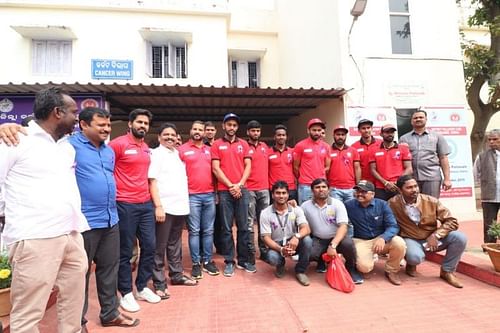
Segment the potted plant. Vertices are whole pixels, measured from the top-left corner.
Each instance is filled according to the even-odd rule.
[[[487,251],[493,264],[495,271],[500,272],[500,243],[486,243],[482,244],[482,248]],[[488,230],[488,235],[496,238],[497,240],[500,239],[500,223],[497,223],[497,221],[493,221]]]
[[[6,251],[2,251],[0,254],[0,316],[4,316],[9,314],[11,309],[10,294],[11,278],[12,280],[11,268]]]

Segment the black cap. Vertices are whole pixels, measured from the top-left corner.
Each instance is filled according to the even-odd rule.
[[[374,123],[372,123],[374,122],[368,119],[361,119],[358,123],[358,130],[360,126],[364,124],[370,124],[368,125],[373,126]]]
[[[374,192],[375,190],[374,184],[372,182],[365,180],[360,180],[357,185],[354,186],[354,189],[359,189],[365,191],[369,191]]]
[[[232,119],[237,121],[239,125],[240,121],[240,120],[239,116],[233,113],[229,113],[225,115],[223,119],[223,123],[225,123],[227,121]]]
[[[247,130],[257,128],[257,129],[262,127],[260,123],[256,120],[252,120],[247,123]]]

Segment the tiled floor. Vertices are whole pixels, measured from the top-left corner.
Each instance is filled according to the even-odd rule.
[[[251,274],[238,270],[233,278],[204,276],[197,287],[170,286],[171,298],[155,305],[140,302],[142,310],[134,315],[142,320],[138,327],[130,329],[100,327],[98,320],[98,304],[94,287],[91,292],[89,319],[89,332],[149,332],[153,333],[174,332],[331,332],[499,332],[497,305],[500,289],[458,274],[465,286],[463,289],[455,289],[438,278],[440,266],[426,261],[418,267],[418,278],[411,278],[402,273],[403,286],[392,286],[383,275],[383,259],[377,263],[375,271],[367,276],[363,285],[357,286],[352,294],[344,294],[328,287],[322,274],[314,273],[314,263],[309,269],[310,287],[303,287],[295,280],[292,262],[287,263],[287,276],[280,280],[274,277],[273,268],[261,261],[257,262],[258,273]],[[56,306],[47,311],[41,326],[41,333],[56,333]],[[478,221],[464,223],[463,229],[469,236],[471,246],[477,246],[481,241],[478,235],[481,225]],[[188,274],[190,267],[187,245],[184,241],[184,263]],[[222,267],[222,257],[216,256],[215,261]]]

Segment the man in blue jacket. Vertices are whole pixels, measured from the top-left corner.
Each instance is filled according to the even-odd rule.
[[[383,255],[388,254],[388,258],[385,265],[385,274],[390,283],[396,285],[400,285],[401,281],[398,274],[400,269],[400,262],[405,257],[406,247],[404,240],[398,236],[399,228],[392,212],[386,201],[375,198],[375,188],[373,183],[362,179],[355,187],[355,199],[350,200],[345,203],[350,222],[354,225],[354,235],[353,240],[356,248],[357,256],[356,261],[357,269],[364,274],[373,271],[375,260],[379,254]]]

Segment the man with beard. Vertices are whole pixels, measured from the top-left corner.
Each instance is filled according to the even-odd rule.
[[[285,259],[298,253],[298,261],[295,267],[295,272],[297,280],[304,286],[309,286],[309,280],[306,274],[310,256],[312,241],[309,236],[310,230],[303,211],[300,207],[293,207],[288,204],[288,184],[283,181],[278,181],[272,185],[271,191],[274,203],[262,211],[260,222],[260,232],[264,243],[267,249],[265,261],[276,267],[275,276],[279,278],[284,277],[285,271]]]
[[[331,147],[330,154],[331,163],[328,175],[328,180],[330,187],[330,194],[332,197],[344,202],[354,197],[354,193],[353,186],[359,182],[361,175],[361,171],[358,151],[353,148],[346,145],[345,142],[348,131],[344,126],[339,125],[333,130],[334,142]]]
[[[187,177],[185,167],[176,148],[177,140],[177,130],[175,125],[167,122],[160,127],[158,136],[159,146],[152,151],[151,162],[148,173],[151,197],[155,208],[156,228],[156,245],[153,274],[153,284],[157,295],[164,299],[169,298],[165,276],[165,256],[168,262],[168,272],[172,285],[179,285],[194,286],[198,282],[183,275],[182,258],[182,232],[186,217],[189,213],[189,203]]]
[[[348,217],[346,209],[342,202],[329,196],[329,188],[327,180],[323,178],[319,178],[312,181],[311,187],[313,198],[304,202],[301,206],[304,212],[311,231],[312,244],[311,259],[318,262],[316,270],[319,273],[326,272],[326,266],[321,256],[326,252],[333,257],[340,253],[344,256],[346,267],[355,283],[359,284],[363,283],[363,278],[356,268],[356,252],[352,238],[348,234]],[[300,238],[298,234],[294,237]]]
[[[407,144],[399,144],[394,141],[396,126],[389,124],[381,126],[381,134],[384,141],[379,145],[373,146],[370,151],[370,167],[372,174],[375,178],[375,197],[384,200],[388,200],[398,193],[398,188],[395,181],[402,175],[412,174],[412,165],[411,163],[412,157]]]
[[[215,137],[217,132],[215,125],[210,121],[206,121],[204,124],[205,128],[203,136],[203,143],[208,146],[210,147],[213,143],[215,141]]]
[[[111,130],[110,115],[108,111],[100,108],[85,108],[79,115],[79,123],[81,131],[69,137],[69,141],[76,151],[75,159],[76,163],[75,173],[82,203],[82,212],[86,218],[91,229],[82,233],[89,268],[94,261],[98,297],[101,308],[99,317],[103,326],[115,326],[128,327],[137,326],[140,322],[118,311],[119,302],[116,296],[120,249],[118,219],[116,204],[116,185],[113,175],[115,160],[114,151],[104,143],[109,136]],[[88,308],[88,293],[91,270],[86,273],[85,300],[82,317],[82,332],[86,332],[87,319],[85,318]],[[10,129],[17,132],[16,125]]]
[[[203,143],[203,135],[205,128],[204,122],[199,121],[194,121],[191,127],[190,134],[190,140],[184,144],[179,149],[179,154],[180,158],[185,164],[188,182],[190,212],[188,218],[189,246],[192,263],[192,269],[191,276],[195,279],[202,279],[202,270],[210,275],[214,276],[219,274],[219,270],[212,259],[212,248],[214,229],[214,223],[216,211],[214,188],[214,181],[212,173],[210,148]]]
[[[222,244],[225,251],[224,256],[225,265],[224,276],[229,277],[234,276],[234,242],[232,233],[233,217],[237,226],[237,267],[251,273],[255,273],[256,269],[252,255],[249,251],[248,210],[249,194],[245,185],[251,170],[251,156],[247,142],[238,138],[236,134],[239,126],[240,119],[235,113],[229,113],[224,116],[222,127],[224,131],[224,137],[215,141],[211,148],[212,162],[212,170],[218,181],[219,206],[222,228]]]
[[[249,193],[248,224],[250,241],[249,246],[251,257],[255,258],[254,231],[254,224],[257,223],[258,239],[258,244],[261,258],[263,258],[263,253],[266,249],[260,235],[259,227],[261,211],[269,206],[269,196],[268,157],[268,147],[266,143],[259,140],[261,136],[261,124],[255,120],[250,120],[247,125],[247,130],[248,142],[252,159],[250,176],[248,177],[247,186]]]
[[[275,126],[274,131],[275,132],[274,139],[275,143],[274,146],[269,149],[268,156],[269,178],[269,185],[271,186],[279,180],[284,180],[288,185],[289,200],[298,200],[296,186],[295,177],[293,171],[293,148],[291,148],[286,145],[287,141],[287,126],[280,124]]]
[[[307,130],[309,137],[297,143],[294,149],[293,162],[293,169],[299,184],[298,189],[299,205],[312,197],[311,184],[314,179],[321,178],[326,178],[330,167],[329,148],[328,144],[321,140],[321,131],[326,128],[325,122],[318,118],[312,118],[307,125]]]
[[[75,177],[75,150],[68,141],[66,135],[71,133],[77,121],[78,108],[74,100],[66,92],[59,88],[52,87],[40,91],[36,94],[34,106],[35,120],[30,122],[26,131],[28,135],[20,138],[17,146],[0,145],[0,187],[4,193],[5,207],[5,226],[2,236],[9,249],[9,260],[12,265],[10,328],[12,332],[38,332],[38,324],[44,315],[47,303],[53,287],[58,288],[57,310],[58,328],[59,332],[81,332],[81,319],[85,295],[85,276],[88,266],[81,232],[87,231],[89,227],[81,209],[81,200]]]
[[[441,186],[444,191],[448,191],[452,186],[450,178],[450,167],[448,157],[450,150],[445,138],[441,134],[431,131],[426,128],[427,114],[425,110],[417,110],[411,117],[411,123],[414,129],[401,137],[399,142],[408,144],[412,157],[412,162],[413,174],[419,186],[421,193],[429,195],[439,199]],[[445,179],[442,181],[441,170]]]
[[[373,183],[375,182],[375,179],[371,173],[369,160],[370,156],[369,151],[372,146],[379,144],[383,141],[378,138],[375,138],[372,134],[373,121],[367,119],[361,119],[358,123],[358,130],[361,136],[360,140],[353,143],[351,147],[355,148],[358,152],[360,157],[361,179],[367,180]]]
[[[418,184],[414,177],[410,175],[403,175],[396,181],[401,193],[389,200],[389,204],[395,216],[400,228],[400,235],[406,243],[406,273],[413,278],[417,275],[416,266],[424,261],[426,251],[438,252],[447,249],[441,265],[440,278],[456,288],[464,287],[455,275],[456,268],[466,247],[467,239],[464,233],[458,231],[459,225],[457,219],[452,216],[450,211],[436,198],[424,194],[420,194]]]
[[[152,303],[159,303],[161,298],[148,288],[147,284],[152,276],[155,248],[155,227],[154,210],[150,194],[148,180],[148,170],[150,163],[150,150],[144,140],[150,126],[152,115],[150,111],[143,109],[135,109],[129,114],[128,133],[113,140],[109,144],[115,153],[115,168],[114,175],[117,187],[117,204],[119,220],[120,240],[120,263],[118,277],[118,289],[122,295],[120,306],[129,313],[139,311],[140,307],[135,298]],[[136,237],[139,241],[140,249],[140,258],[137,275],[135,282],[137,293],[135,297],[133,293],[131,263],[130,262]]]

